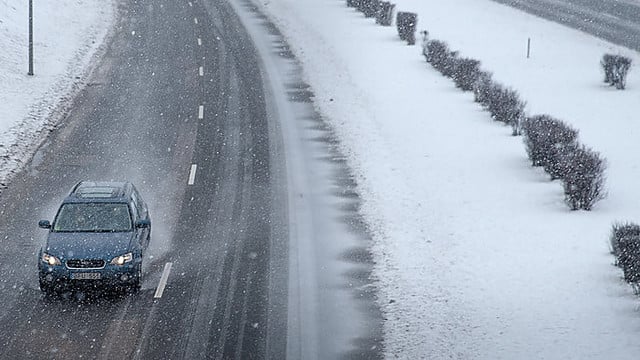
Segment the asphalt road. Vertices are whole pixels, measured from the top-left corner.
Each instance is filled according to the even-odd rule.
[[[493,1],[511,6],[525,11],[537,16],[572,27],[617,44],[636,50],[640,50],[640,2],[633,0],[513,0],[493,0]]]
[[[70,111],[23,170],[0,195],[0,324],[0,359],[56,358],[117,359],[282,359],[295,352],[287,341],[291,336],[289,307],[289,196],[282,136],[273,118],[257,50],[233,10],[225,1],[120,0],[121,16],[112,39],[85,89],[74,99]],[[151,207],[152,241],[145,259],[143,288],[139,294],[125,295],[72,291],[53,299],[44,298],[37,287],[36,254],[46,234],[36,226],[38,219],[51,219],[59,202],[73,184],[82,179],[133,180]],[[339,357],[362,358],[380,357],[380,347],[369,347],[381,339],[366,339],[366,334],[353,333],[365,350],[356,350]],[[330,331],[303,329],[319,337],[332,338]],[[164,292],[157,291],[161,276],[168,278]],[[334,353],[315,348],[316,355]]]

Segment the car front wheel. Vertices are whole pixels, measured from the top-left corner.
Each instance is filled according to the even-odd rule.
[[[142,265],[140,264],[137,271],[135,280],[134,280],[130,286],[130,290],[132,293],[136,293],[140,291],[142,283]]]
[[[39,285],[42,292],[46,297],[51,297],[51,296],[55,295],[55,286],[42,280],[40,280]]]

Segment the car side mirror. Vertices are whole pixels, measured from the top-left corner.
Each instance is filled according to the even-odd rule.
[[[152,225],[151,224],[150,220],[146,219],[144,220],[137,220],[135,224],[136,228],[148,228]]]
[[[51,224],[49,220],[40,220],[38,223],[38,225],[40,228],[47,229],[51,229]]]

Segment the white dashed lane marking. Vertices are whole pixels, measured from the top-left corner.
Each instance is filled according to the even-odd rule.
[[[198,111],[198,119],[203,119],[204,117],[204,106],[202,105],[200,105]]]
[[[192,164],[191,167],[189,175],[188,184],[188,185],[192,185],[195,183],[195,179],[197,168],[197,164]]]
[[[155,293],[154,296],[155,299],[158,299],[162,297],[164,290],[167,284],[168,278],[171,270],[172,264],[173,263],[170,262],[166,263],[159,283]]]

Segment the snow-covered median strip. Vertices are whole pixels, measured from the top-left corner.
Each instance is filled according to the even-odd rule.
[[[528,113],[553,115],[579,129],[581,140],[601,152],[609,161],[607,188],[610,195],[591,212],[572,212],[562,203],[562,187],[530,165],[520,137],[512,137],[510,129],[497,124],[473,102],[473,95],[459,91],[425,62],[419,46],[410,47],[399,40],[394,27],[383,28],[346,5],[346,1],[324,0],[272,0],[260,3],[273,18],[304,65],[306,80],[314,88],[316,106],[333,126],[357,178],[364,204],[362,210],[375,236],[374,253],[380,285],[380,302],[386,315],[385,340],[387,358],[460,358],[633,359],[640,350],[637,300],[622,279],[606,244],[612,222],[640,215],[640,159],[636,154],[640,124],[635,117],[640,109],[640,72],[632,68],[625,91],[617,91],[603,84],[599,61],[605,52],[629,54],[635,63],[640,63],[636,54],[583,34],[488,1],[470,0],[398,0],[396,10],[418,12],[418,30],[427,29],[433,37],[443,40],[463,55],[478,59],[497,81],[517,90],[528,103]],[[531,38],[531,58],[526,57],[527,38]]]
[[[34,149],[43,138],[43,131],[55,125],[74,93],[83,86],[93,58],[105,39],[115,18],[115,3],[111,0],[74,0],[34,1],[34,76],[28,76],[28,1],[0,0],[0,84],[0,184],[5,184],[8,176],[19,168],[32,154]]]

